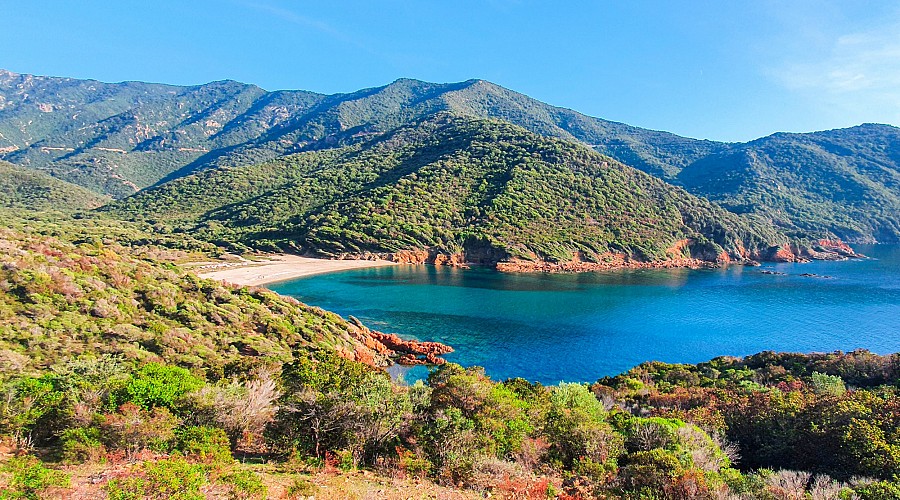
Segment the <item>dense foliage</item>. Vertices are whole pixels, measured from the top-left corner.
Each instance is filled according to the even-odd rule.
[[[35,170],[24,168],[0,161],[0,208],[13,209],[56,210],[66,211],[96,208],[108,202],[108,198],[99,195],[79,186],[60,180]]]
[[[267,92],[255,86],[228,81],[190,87],[127,82],[111,84],[94,81],[26,75],[0,71],[0,158],[31,167],[46,167],[59,177],[120,198],[163,179],[173,179],[209,165],[247,165],[305,149],[318,149],[356,142],[422,120],[440,111],[451,111],[469,116],[505,120],[546,136],[582,141],[620,160],[653,173],[670,172],[721,145],[710,141],[700,141],[589,117],[567,109],[554,107],[482,80],[473,80],[452,84],[439,84],[403,79],[382,87],[328,96],[302,91]]]
[[[697,365],[645,364],[592,385],[568,384],[546,387],[519,379],[495,382],[480,369],[446,365],[431,372],[425,384],[397,385],[383,372],[348,359],[359,346],[352,326],[335,315],[288,300],[266,290],[229,287],[195,277],[172,264],[206,247],[167,248],[167,236],[143,244],[149,233],[137,223],[103,228],[104,219],[74,219],[46,214],[24,217],[8,212],[9,227],[0,230],[0,392],[0,485],[6,498],[36,498],[80,488],[99,488],[110,498],[227,496],[231,498],[262,498],[273,484],[258,474],[278,468],[291,470],[372,468],[387,475],[429,479],[443,484],[516,497],[723,498],[732,495],[748,498],[891,498],[900,488],[900,414],[896,392],[900,367],[895,356],[879,357],[864,351],[818,355],[764,353],[742,359],[720,358]],[[138,464],[90,483],[65,472],[79,464]],[[256,471],[235,464],[235,456],[267,463]],[[121,238],[121,243],[91,233],[106,231]],[[310,491],[307,484],[298,482],[295,491]]]
[[[649,498],[883,499],[899,491],[897,370],[895,357],[880,357],[864,351],[818,355],[764,353],[743,359],[722,358],[697,365],[645,364],[592,385],[562,383],[550,388],[518,379],[495,383],[479,369],[449,364],[431,372],[426,383],[395,386],[385,374],[335,355],[333,351],[319,350],[278,366],[213,382],[176,366],[151,363],[134,369],[122,358],[86,353],[62,359],[39,375],[7,374],[5,403],[0,408],[0,433],[18,438],[18,446],[36,446],[50,462],[75,463],[154,456],[128,474],[108,479],[103,486],[110,498],[139,498],[150,495],[190,495],[178,498],[203,498],[203,488],[242,489],[249,499],[264,494],[266,486],[254,473],[231,466],[234,454],[258,456],[273,466],[330,467],[351,471],[360,467],[518,498]],[[67,476],[32,458],[7,460],[0,483],[25,495],[67,486]]]
[[[677,181],[692,193],[706,197],[734,212],[754,214],[790,231],[805,233],[827,230],[848,241],[900,242],[900,129],[890,126],[868,124],[847,129],[805,134],[777,134],[744,144],[734,145],[726,151],[709,156],[688,166],[678,174]]]
[[[255,166],[212,170],[184,177],[108,206],[106,210],[117,217],[147,219],[221,244],[332,255],[428,249],[448,254],[465,253],[468,260],[494,262],[507,257],[568,261],[578,252],[583,260],[599,261],[616,252],[638,260],[659,260],[689,256],[714,260],[722,251],[740,259],[740,249],[757,253],[785,240],[773,230],[750,223],[711,204],[574,143],[545,138],[506,123],[440,115],[434,120],[400,130],[362,146],[302,154]],[[683,249],[675,246],[680,240],[691,240]]]

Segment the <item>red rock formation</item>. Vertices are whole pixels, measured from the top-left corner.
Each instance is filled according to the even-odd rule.
[[[698,259],[686,258],[671,259],[663,261],[646,262],[631,260],[620,254],[605,254],[600,262],[591,262],[571,261],[565,262],[531,261],[520,259],[512,259],[506,262],[500,262],[496,264],[496,270],[503,272],[534,272],[563,273],[601,271],[617,269],[651,269],[674,268],[704,268],[715,267],[715,263]]]
[[[777,262],[796,262],[798,259],[797,255],[789,245],[781,245],[776,251],[770,259]]]
[[[666,254],[673,258],[682,258],[687,255],[687,251],[693,243],[693,240],[685,238],[680,240],[676,241],[673,245],[666,249]]]
[[[717,256],[716,260],[716,263],[721,264],[728,264],[732,262],[731,256],[725,251],[724,250]]]
[[[352,327],[350,331],[354,338],[361,343],[364,348],[358,348],[352,359],[375,366],[375,358],[371,353],[376,353],[382,356],[392,359],[398,364],[409,365],[440,365],[447,362],[440,356],[454,351],[451,347],[437,342],[423,342],[411,340],[405,340],[394,334],[388,334],[372,330],[366,327],[357,319],[351,316],[347,319]]]

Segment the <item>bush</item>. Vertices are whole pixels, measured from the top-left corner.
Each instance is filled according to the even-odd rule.
[[[814,372],[811,377],[813,390],[818,394],[838,396],[843,395],[846,391],[846,387],[843,379],[839,376],[826,374],[818,372]]]
[[[101,458],[105,452],[105,448],[102,443],[100,429],[93,427],[77,427],[64,430],[60,435],[60,446],[62,458],[64,461],[72,463],[81,463]]]
[[[58,428],[57,423],[61,419],[57,418],[65,399],[65,394],[56,387],[55,379],[50,375],[45,375],[39,378],[29,377],[19,379],[2,388],[6,394],[0,397],[0,433],[9,434],[21,438],[29,436],[41,439],[50,436]]]
[[[228,437],[223,429],[203,426],[190,426],[177,431],[177,448],[186,454],[195,455],[204,460],[214,462],[228,462],[232,460],[232,456]]]
[[[180,456],[154,462],[144,462],[144,468],[147,478],[148,491],[159,497],[174,500],[201,500],[206,497],[199,490],[207,481],[206,468],[201,464],[192,464]]]
[[[179,367],[163,365],[155,363],[150,363],[141,368],[137,372],[119,393],[116,400],[121,403],[131,402],[147,410],[159,407],[175,410],[180,399],[186,394],[203,386],[205,382],[201,379],[191,374],[188,370]]]
[[[175,457],[155,462],[144,462],[142,466],[143,475],[111,480],[104,487],[110,500],[164,499],[169,500],[201,500],[206,499],[200,489],[207,481],[206,470],[202,464],[193,464],[180,457]]]
[[[297,477],[295,477],[293,482],[287,489],[286,493],[289,498],[304,497],[313,497],[318,493],[319,489],[315,484],[307,480]]]
[[[7,473],[11,476],[7,482],[6,489],[0,491],[0,499],[16,499],[20,498],[31,499],[40,499],[39,493],[50,487],[68,487],[70,482],[69,476],[63,472],[47,468],[40,460],[32,456],[11,457],[0,469],[3,473]]]
[[[148,486],[146,479],[139,477],[129,477],[120,479],[112,479],[104,485],[104,490],[107,494],[108,500],[137,500],[150,498],[146,492],[152,491]]]
[[[880,481],[853,488],[859,499],[864,500],[891,500],[900,498],[900,483],[884,481]]]
[[[104,415],[100,425],[101,435],[104,441],[109,447],[123,449],[131,455],[143,449],[150,449],[158,451],[168,451],[171,443],[175,436],[174,430],[180,421],[165,408],[154,408],[151,412],[141,408],[132,403],[126,403],[120,407],[117,413]]]
[[[229,497],[235,500],[262,499],[266,498],[267,494],[267,489],[259,476],[251,471],[244,470],[232,472],[219,478],[219,482],[233,486]]]
[[[599,464],[605,464],[611,460],[615,460],[624,450],[624,439],[621,434],[614,432],[611,426],[605,421],[606,411],[602,404],[586,386],[579,384],[570,384],[562,383],[551,394],[551,404],[546,419],[545,431],[550,444],[549,455],[551,459],[566,467],[572,467],[576,461],[588,459]]]

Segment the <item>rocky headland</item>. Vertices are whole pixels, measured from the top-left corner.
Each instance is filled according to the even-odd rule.
[[[444,365],[447,361],[440,356],[454,351],[452,347],[436,342],[426,342],[402,339],[398,335],[371,330],[355,317],[349,315],[350,333],[358,343],[355,352],[347,353],[345,357],[377,367],[383,367],[395,363],[402,365]]]

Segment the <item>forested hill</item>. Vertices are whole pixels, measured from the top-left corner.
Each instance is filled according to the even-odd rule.
[[[610,157],[713,200],[732,211],[759,215],[762,222],[801,237],[833,235],[852,241],[900,241],[898,162],[900,158],[900,129],[879,124],[805,134],[777,134],[748,143],[734,144],[692,139],[592,117],[547,104],[480,79],[442,85],[403,78],[388,85],[345,94],[326,95],[303,91],[266,91],[253,85],[224,81],[189,87],[129,82],[111,84],[88,80],[23,75],[0,70],[0,159],[23,166],[41,169],[53,176],[116,198],[211,167],[252,165],[296,153],[363,144],[403,126],[413,125],[444,111],[471,117],[503,120],[544,136],[580,142]]]
[[[714,154],[692,164],[678,174],[677,181],[694,194],[705,196],[734,212],[758,214],[788,230],[812,231],[827,230],[848,241],[900,242],[900,129],[885,125],[867,124],[846,129],[804,134],[780,133],[744,144],[731,146],[727,151]]]
[[[483,120],[440,114],[435,119],[401,129],[362,145],[300,154],[258,165],[207,170],[166,183],[110,205],[105,209],[117,217],[150,220],[164,230],[188,231],[204,239],[230,245],[337,256],[413,251],[426,252],[411,260],[428,260],[438,255],[488,263],[518,258],[528,261],[603,261],[622,257],[647,262],[686,258],[706,259],[758,257],[787,240],[776,231],[749,222],[706,201],[573,142],[547,138],[498,120]]]
[[[109,198],[90,191],[84,188],[50,176],[39,171],[25,168],[0,161],[0,208],[24,208],[36,210],[58,210],[63,211],[96,208],[108,202]]]

